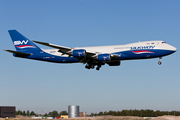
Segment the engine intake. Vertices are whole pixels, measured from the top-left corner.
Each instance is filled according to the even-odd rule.
[[[110,61],[111,59],[110,54],[99,54],[97,57],[98,61]]]
[[[74,50],[72,51],[72,55],[75,57],[85,57],[86,55],[86,50],[82,49],[77,49],[79,50]]]

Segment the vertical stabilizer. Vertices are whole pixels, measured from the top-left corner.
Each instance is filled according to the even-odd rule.
[[[42,50],[37,46],[30,40],[24,36],[16,30],[8,30],[8,31],[10,35],[14,45],[17,51],[27,51],[38,50]]]

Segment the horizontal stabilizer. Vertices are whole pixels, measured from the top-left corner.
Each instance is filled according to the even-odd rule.
[[[11,50],[4,50],[11,53],[15,53],[21,55],[28,55],[26,56],[32,55],[32,54],[20,52]]]

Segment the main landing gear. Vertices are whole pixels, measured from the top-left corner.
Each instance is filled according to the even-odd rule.
[[[94,65],[87,64],[85,67],[87,69],[93,69],[94,67]]]
[[[95,65],[91,64],[86,64],[85,68],[88,69],[94,69]],[[97,65],[96,70],[100,70],[101,66],[102,65]]]
[[[162,57],[159,57],[159,61],[158,64],[161,65],[163,63],[161,61]]]

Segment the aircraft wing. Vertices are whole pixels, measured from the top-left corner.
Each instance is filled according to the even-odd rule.
[[[57,52],[60,52],[64,54],[66,54],[70,56],[72,56],[72,51],[77,49],[73,48],[67,47],[57,45],[44,42],[34,41],[33,39],[33,42],[41,44],[47,46],[58,49],[60,50]],[[86,63],[93,59],[97,58],[98,54],[104,54],[102,53],[94,52],[90,51],[86,51],[86,57],[81,58],[77,57],[78,61],[79,60],[81,61],[79,62]],[[111,58],[116,59],[114,58],[122,57],[118,54],[110,54]]]
[[[59,49],[59,52],[61,52],[65,54],[69,51],[71,51],[72,48],[61,46],[57,45],[44,42],[34,41],[33,39],[33,42],[41,44],[47,46],[54,48]]]

